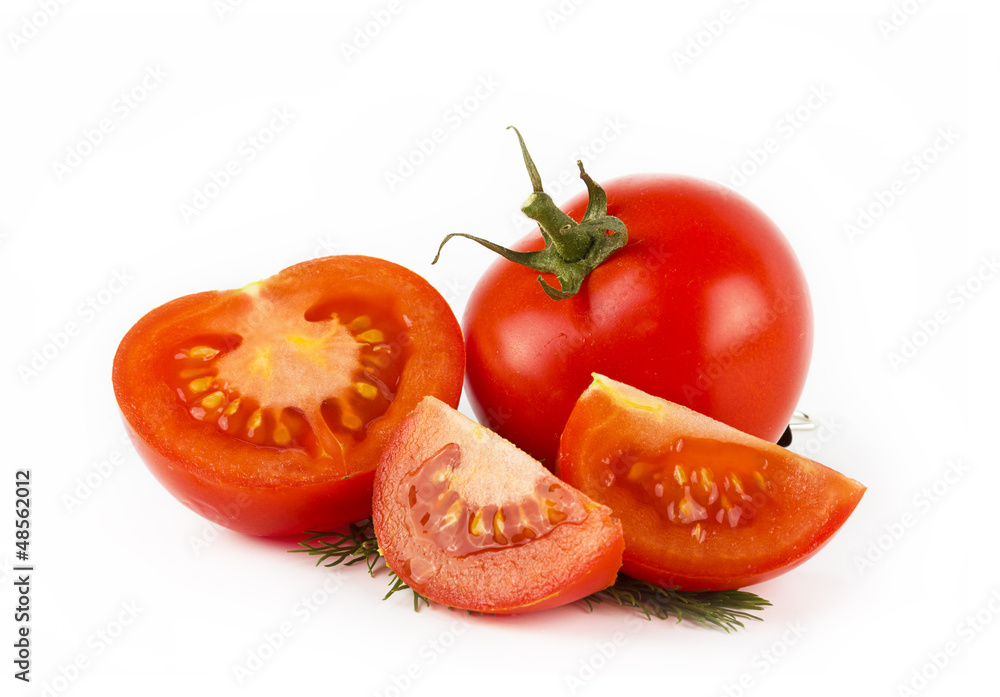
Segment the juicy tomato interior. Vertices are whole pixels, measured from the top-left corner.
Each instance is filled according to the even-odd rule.
[[[618,485],[637,503],[651,506],[665,523],[684,527],[697,542],[704,542],[709,528],[716,526],[736,527],[749,524],[759,511],[764,511],[769,502],[772,485],[768,477],[768,459],[763,453],[743,445],[693,437],[679,437],[663,451],[640,455],[637,451],[625,451],[610,463],[605,479],[608,488]]]
[[[449,443],[410,475],[407,497],[411,523],[417,534],[425,537],[453,556],[463,556],[486,550],[522,545],[549,533],[560,523],[580,523],[587,515],[587,510],[579,498],[558,482],[539,480],[528,495],[515,503],[490,503],[480,506],[470,503],[454,484],[454,474],[461,461],[461,447],[456,443]]]
[[[387,338],[398,336],[406,329],[404,321],[385,308],[350,298],[343,300],[325,300],[301,314],[273,305],[232,323],[233,332],[193,337],[180,341],[162,367],[167,381],[195,420],[216,426],[220,431],[250,444],[274,448],[301,450],[311,456],[342,459],[344,448],[364,438],[369,424],[383,415],[393,400],[408,356],[405,348]]]
[[[398,265],[372,257],[344,256],[310,260],[238,290],[205,292],[176,299],[149,312],[125,335],[114,361],[115,393],[137,449],[157,478],[187,506],[221,524],[257,535],[289,534],[344,525],[371,514],[371,483],[379,456],[399,421],[427,394],[457,405],[465,357],[460,327],[446,302],[423,278]]]

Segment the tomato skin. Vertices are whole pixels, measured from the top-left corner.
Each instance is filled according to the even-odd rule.
[[[461,391],[464,356],[462,332],[446,301],[421,276],[390,262],[370,257],[345,255],[305,261],[261,282],[258,291],[237,290],[204,292],[178,298],[148,312],[125,335],[115,356],[112,376],[115,393],[127,430],[141,458],[159,482],[184,505],[219,525],[250,535],[277,536],[335,528],[371,515],[372,481],[380,453],[399,421],[428,393],[457,406]],[[264,325],[270,320],[254,299],[256,293],[275,306],[303,310],[327,297],[343,295],[346,288],[356,297],[370,298],[372,310],[397,313],[412,324],[399,337],[408,352],[396,392],[386,411],[368,424],[364,439],[349,442],[342,455],[321,458],[305,450],[256,445],[223,432],[218,426],[196,420],[166,379],[173,353],[186,338],[221,332],[257,310]]]
[[[583,521],[560,524],[520,545],[489,548],[459,556],[445,552],[437,542],[417,533],[408,518],[407,491],[416,481],[414,473],[448,442],[461,444],[462,458],[470,463],[458,475],[459,479],[479,477],[503,488],[513,511],[524,507],[526,500],[516,494],[524,479],[570,489],[537,463],[494,434],[432,397],[425,398],[401,423],[386,448],[376,473],[373,501],[373,526],[387,565],[412,588],[432,600],[454,608],[490,614],[518,614],[549,609],[577,600],[614,584],[621,563],[624,541],[621,525],[606,508],[574,490],[571,495],[588,510]],[[470,502],[466,510],[481,509],[483,502]],[[465,520],[460,517],[456,527],[467,531]]]
[[[621,573],[652,583],[688,591],[736,589],[770,579],[791,570],[817,553],[845,523],[865,493],[865,486],[825,466],[679,406],[651,396],[629,386],[598,376],[576,404],[562,436],[556,475],[613,510],[624,526],[626,544]],[[766,486],[754,490],[749,471],[738,471],[746,485],[746,518],[733,525],[721,515],[716,519],[711,508],[703,509],[696,522],[704,536],[692,536],[693,524],[663,515],[668,501],[674,500],[683,485],[685,497],[698,486],[697,480],[685,478],[675,486],[674,462],[683,462],[689,474],[703,464],[677,449],[677,459],[656,475],[657,493],[638,492],[634,485],[636,464],[670,453],[678,441],[700,439],[761,458]],[[726,457],[707,463],[715,488],[711,496],[718,507],[718,494],[743,503],[724,478],[737,470]],[[699,502],[706,503],[707,492]]]
[[[789,243],[769,218],[742,196],[720,185],[686,177],[662,175],[633,175],[604,183],[609,213],[628,225],[628,243],[594,270],[575,297],[555,302],[542,292],[535,271],[500,258],[488,268],[470,297],[463,320],[467,345],[467,395],[479,420],[545,463],[553,463],[560,435],[575,402],[595,371],[699,411],[748,433],[776,442],[796,407],[806,376],[813,346],[812,311],[805,279]],[[544,243],[536,230],[511,247],[518,251],[542,250]],[[578,221],[587,207],[586,193],[571,199],[562,209]]]

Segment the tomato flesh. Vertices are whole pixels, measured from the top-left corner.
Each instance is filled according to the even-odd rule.
[[[545,535],[562,523],[579,523],[588,515],[582,502],[559,483],[539,479],[532,494],[515,503],[492,503],[476,508],[452,485],[455,474],[461,463],[461,447],[455,443],[448,443],[440,451],[423,463],[411,476],[408,493],[410,520],[416,533],[429,539],[440,548],[458,557],[482,551],[521,545]]]
[[[612,509],[622,521],[626,542],[622,573],[647,581],[684,590],[717,590],[738,588],[771,578],[793,568],[817,552],[844,523],[860,500],[866,488],[831,469],[682,407],[597,375],[593,383],[581,397],[571,415],[561,440],[557,472],[564,480]]]
[[[457,404],[461,383],[463,343],[459,327],[445,300],[419,276],[392,263],[374,258],[343,256],[305,262],[239,290],[203,293],[175,300],[147,314],[124,338],[115,359],[114,380],[116,395],[139,452],[158,479],[187,506],[227,527],[257,535],[280,535],[339,526],[370,515],[371,481],[381,450],[398,421],[427,393]]]
[[[377,471],[373,501],[373,524],[387,563],[407,584],[428,598],[449,606],[479,612],[509,614],[540,610],[571,602],[613,584],[620,564],[623,545],[621,527],[608,510],[562,482],[514,446],[432,397],[427,398],[403,422],[387,447]]]

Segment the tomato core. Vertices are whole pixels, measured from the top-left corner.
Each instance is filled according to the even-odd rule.
[[[610,464],[603,482],[608,488],[618,483],[641,503],[652,505],[662,519],[672,524],[690,527],[692,537],[701,543],[707,535],[706,526],[723,526],[731,528],[750,522],[756,512],[770,500],[771,486],[766,473],[768,462],[763,454],[745,445],[700,438],[682,438],[675,441],[666,451],[651,457],[646,457],[627,451]]]
[[[419,466],[411,475],[407,498],[411,525],[417,534],[433,541],[436,546],[453,556],[462,557],[486,550],[518,546],[549,534],[557,525],[582,522],[589,514],[582,502],[559,484],[541,479],[534,486],[532,491],[515,502],[492,502],[476,506],[462,490],[463,483],[455,472],[461,461],[461,447],[456,443],[449,443]]]

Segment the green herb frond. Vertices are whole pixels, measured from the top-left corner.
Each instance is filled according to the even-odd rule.
[[[762,620],[755,614],[770,606],[770,602],[751,592],[740,590],[690,592],[661,587],[620,574],[613,586],[583,598],[590,611],[597,605],[609,600],[621,606],[637,609],[648,619],[655,617],[664,620],[674,616],[679,623],[684,620],[708,626],[714,626],[729,632],[746,627],[742,620]]]
[[[679,622],[686,621],[719,628],[729,632],[744,628],[744,620],[762,620],[756,614],[772,604],[753,593],[740,590],[689,592],[661,587],[620,574],[613,586],[583,598],[582,602],[592,611],[595,605],[610,602],[640,611],[647,619],[657,618],[664,620],[673,617]],[[309,532],[307,538],[299,543],[302,548],[289,551],[318,557],[316,565],[330,566],[364,564],[373,578],[378,569],[385,566],[374,531],[371,518],[349,525],[346,531],[320,532]],[[421,603],[429,607],[430,600],[407,585],[393,570],[388,569],[389,589],[382,599],[387,599],[396,593],[409,589],[413,594],[414,611],[419,611]]]

